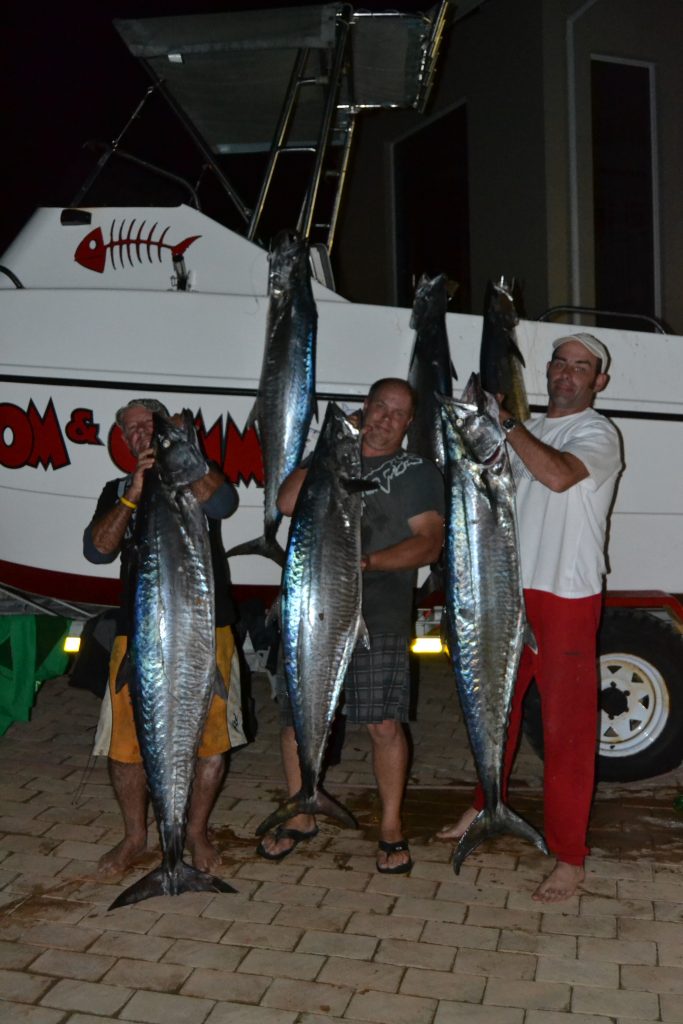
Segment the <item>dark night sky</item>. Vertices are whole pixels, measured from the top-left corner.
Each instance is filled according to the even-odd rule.
[[[5,249],[37,206],[67,204],[94,163],[82,148],[88,140],[110,141],[120,130],[150,82],[144,71],[129,53],[112,24],[113,18],[161,16],[169,14],[296,6],[284,0],[203,0],[199,3],[188,0],[71,0],[48,5],[10,0],[1,7],[0,30],[2,37],[3,153],[1,179],[3,200],[0,204],[0,253]],[[366,0],[357,7],[372,10],[418,10],[424,6],[416,0]]]

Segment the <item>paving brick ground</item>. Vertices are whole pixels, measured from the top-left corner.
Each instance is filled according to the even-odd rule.
[[[382,1024],[570,1024],[657,1021],[683,1023],[683,819],[672,810],[673,797],[683,786],[682,770],[637,785],[599,785],[591,828],[592,850],[585,887],[569,903],[541,908],[529,896],[549,865],[540,854],[517,840],[502,838],[471,855],[456,878],[445,846],[431,841],[434,830],[466,806],[474,774],[448,666],[442,660],[421,664],[406,820],[415,866],[410,876],[384,877],[374,871],[378,813],[365,732],[349,727],[340,763],[329,769],[326,786],[353,810],[362,825],[357,833],[322,821],[319,836],[279,866],[256,857],[254,831],[281,796],[276,713],[265,676],[252,679],[259,734],[253,743],[232,755],[228,777],[213,817],[216,841],[223,853],[222,873],[238,891],[235,895],[196,894],[152,900],[113,912],[106,909],[123,888],[159,862],[156,849],[122,880],[103,885],[94,875],[97,858],[120,838],[120,821],[104,763],[88,766],[98,701],[61,678],[43,685],[30,723],[14,725],[0,742],[0,1024],[104,1024],[114,1021],[166,1024],[314,1024],[337,1021]],[[542,826],[541,763],[525,744],[518,759],[512,803],[533,822]]]

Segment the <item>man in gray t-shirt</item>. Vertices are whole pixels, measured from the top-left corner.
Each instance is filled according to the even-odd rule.
[[[363,552],[370,556],[412,537],[411,521],[429,509],[443,515],[444,490],[443,478],[433,462],[401,450],[390,456],[362,456],[362,478],[379,484],[378,489],[364,492],[361,534]],[[412,634],[414,589],[416,582],[416,568],[412,566],[389,571],[376,568],[366,567],[363,578],[363,616],[370,635],[391,634],[407,639]]]
[[[444,487],[440,472],[432,462],[402,450],[403,439],[415,413],[415,393],[401,378],[384,378],[373,385],[363,406],[362,476],[380,484],[376,491],[365,491],[362,522],[363,616],[371,638],[369,651],[360,646],[355,650],[345,680],[345,711],[350,722],[366,724],[371,738],[373,763],[382,809],[377,867],[381,873],[406,873],[412,866],[408,844],[403,837],[401,812],[408,762],[408,746],[403,723],[408,719],[409,685],[408,644],[411,631],[413,590],[417,568],[438,561],[443,543]],[[298,843],[318,834],[314,817],[302,813],[263,838],[257,850],[266,859],[279,861],[291,853]],[[286,701],[280,701],[284,708],[281,744],[284,771],[290,796],[299,791],[301,782],[296,740]],[[278,506],[284,515],[291,515],[307,470],[302,465],[285,480],[278,496]]]

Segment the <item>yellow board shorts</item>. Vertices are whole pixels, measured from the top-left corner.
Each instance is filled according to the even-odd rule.
[[[240,693],[240,671],[233,633],[230,625],[216,628],[216,662],[223,678],[228,696],[227,701],[214,693],[209,709],[198,752],[198,757],[205,758],[225,752],[246,742],[243,723]],[[131,697],[127,685],[116,693],[115,684],[117,674],[127,648],[127,636],[117,636],[114,641],[109,664],[109,684],[103,700],[92,754],[105,756],[122,763],[141,763],[142,759],[137,737]]]

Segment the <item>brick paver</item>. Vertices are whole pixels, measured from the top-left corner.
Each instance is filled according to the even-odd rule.
[[[157,898],[112,912],[107,907],[129,884],[160,862],[152,842],[144,861],[122,879],[99,882],[94,874],[96,858],[120,838],[120,820],[104,765],[97,765],[81,786],[98,701],[58,680],[44,685],[31,723],[12,726],[0,751],[0,1024],[287,1024],[637,1024],[641,1021],[683,1024],[683,819],[672,818],[665,805],[683,785],[683,770],[638,786],[631,802],[628,787],[607,787],[600,836],[588,861],[586,886],[565,904],[541,906],[530,898],[549,861],[517,839],[503,837],[478,849],[454,875],[449,845],[431,841],[434,829],[467,805],[474,777],[449,669],[435,662],[422,672],[420,699],[425,717],[412,725],[415,755],[406,799],[406,822],[415,866],[410,876],[381,876],[374,871],[378,803],[371,779],[369,743],[365,731],[349,727],[341,763],[329,770],[326,786],[360,818],[360,833],[322,820],[319,835],[279,865],[256,856],[254,828],[281,800],[276,711],[262,676],[253,678],[260,732],[255,743],[236,752],[211,822],[235,895],[203,893]],[[536,796],[542,773],[541,764],[523,744],[511,803],[536,822],[543,817]],[[658,806],[667,824],[667,841],[635,851],[619,838],[627,820],[645,836]],[[601,817],[600,786],[594,818]]]

